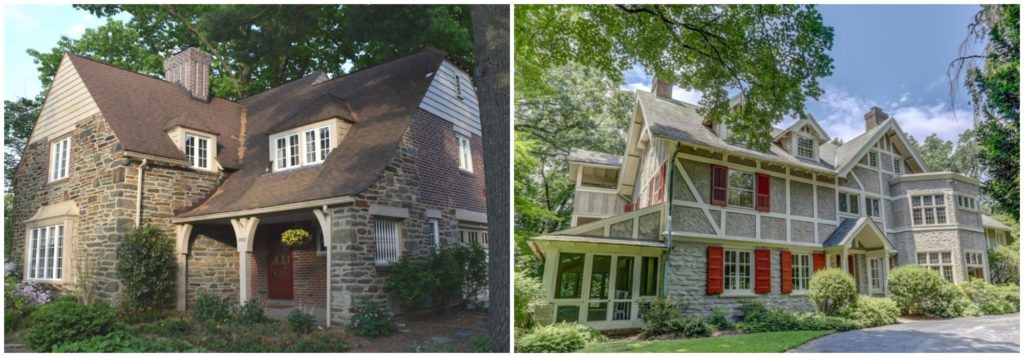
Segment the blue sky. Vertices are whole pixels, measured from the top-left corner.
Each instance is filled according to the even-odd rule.
[[[832,76],[819,80],[827,93],[817,101],[809,99],[807,103],[808,110],[825,128],[832,137],[851,139],[864,131],[863,115],[871,106],[878,106],[895,117],[903,129],[920,140],[934,132],[944,139],[956,142],[958,134],[974,125],[965,92],[959,94],[955,114],[949,99],[949,83],[946,77],[947,64],[954,58],[966,34],[966,27],[980,7],[973,5],[933,6],[850,6],[827,5],[819,7],[826,24],[834,28],[835,34],[831,55],[835,66]],[[639,66],[627,72],[624,88],[648,90],[651,79]],[[696,103],[701,94],[675,88],[673,96],[678,99]],[[787,120],[776,126],[784,126],[792,122]]]

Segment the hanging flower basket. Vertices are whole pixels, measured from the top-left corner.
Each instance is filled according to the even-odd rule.
[[[311,236],[309,232],[303,229],[289,229],[282,233],[281,237],[281,241],[283,245],[290,247],[296,247],[306,243],[310,240]]]

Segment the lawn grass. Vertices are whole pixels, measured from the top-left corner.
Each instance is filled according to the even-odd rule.
[[[607,342],[590,345],[581,352],[728,352],[734,353],[749,352],[767,352],[774,353],[783,352],[801,345],[812,339],[834,332],[832,331],[786,331],[723,336],[704,338],[652,341]]]

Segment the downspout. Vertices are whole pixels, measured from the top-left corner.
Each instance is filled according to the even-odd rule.
[[[332,288],[331,279],[331,270],[332,264],[331,249],[333,242],[333,232],[320,232],[326,239],[325,243],[326,249],[327,278],[326,281],[326,296],[325,300],[326,306],[326,327],[331,327],[331,286]],[[321,209],[325,218],[328,217],[328,212],[327,205],[323,205]],[[333,220],[328,225],[333,227]],[[327,228],[330,229],[334,229],[331,227]],[[321,231],[323,228],[321,224]]]
[[[140,164],[138,168],[137,190],[136,203],[135,227],[139,227],[141,224],[142,197],[143,186],[143,182],[144,168],[148,163],[148,159],[144,158]]]
[[[663,274],[663,298],[669,298],[669,263],[670,257],[673,247],[673,228],[671,210],[672,208],[674,167],[677,156],[681,150],[681,146],[677,143],[673,152],[667,164],[667,173],[666,177],[668,189],[665,200],[667,205],[666,209],[667,243],[667,248],[664,259]]]

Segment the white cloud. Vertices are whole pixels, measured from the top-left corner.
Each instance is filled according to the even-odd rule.
[[[71,38],[79,38],[83,34],[87,27],[84,23],[79,23],[71,26],[65,31],[65,35]]]
[[[896,104],[884,109],[900,126],[906,133],[913,136],[920,141],[933,133],[937,134],[941,139],[957,142],[960,133],[973,127],[972,113],[962,110],[951,111],[944,102],[933,105],[906,105],[909,100],[908,94],[904,94]],[[825,85],[826,93],[819,102],[825,112],[822,116],[817,118],[830,135],[847,141],[865,132],[865,126],[863,116],[872,106],[878,106],[876,102],[872,100],[853,96],[841,89]]]

